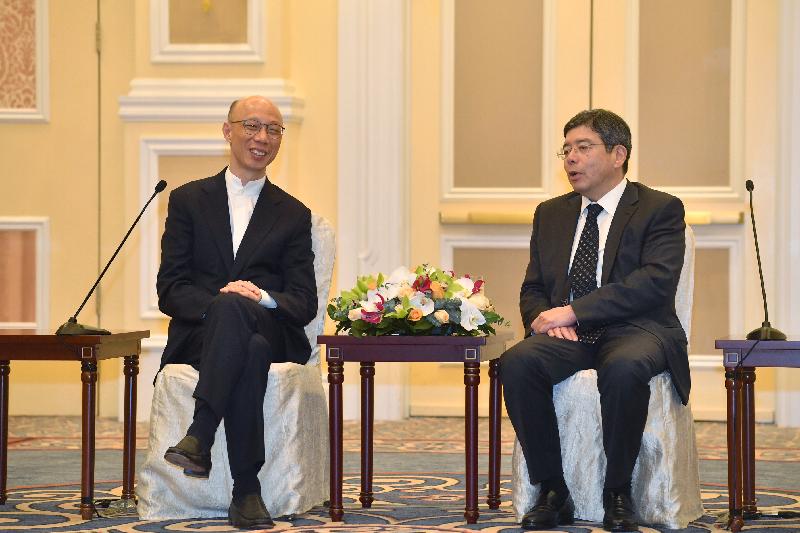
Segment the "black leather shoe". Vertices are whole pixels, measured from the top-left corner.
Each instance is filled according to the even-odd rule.
[[[555,528],[559,525],[568,525],[574,523],[574,504],[569,491],[559,492],[552,490],[541,492],[537,501],[533,508],[525,514],[521,522],[521,528],[528,530],[542,530]]]
[[[176,445],[167,449],[164,456],[165,460],[170,463],[184,469],[184,474],[191,477],[202,478],[208,478],[212,466],[210,453],[204,450],[201,446],[197,438],[188,434]]]
[[[270,527],[275,525],[259,493],[252,493],[239,498],[233,499],[230,505],[228,513],[229,524],[237,528],[244,529],[256,529]]]
[[[603,527],[606,531],[615,532],[631,532],[638,531],[638,524],[636,521],[632,503],[629,495],[623,492],[609,491],[604,491],[603,497],[604,511]]]

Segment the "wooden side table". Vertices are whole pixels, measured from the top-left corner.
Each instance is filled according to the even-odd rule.
[[[715,348],[723,350],[723,362],[725,369],[727,404],[728,480],[729,510],[727,524],[734,533],[740,531],[744,525],[744,519],[760,517],[755,496],[755,420],[754,385],[756,378],[755,367],[800,367],[800,341],[770,341],[721,339],[715,341]]]
[[[318,343],[326,345],[326,359],[328,364],[330,444],[330,516],[332,521],[342,521],[344,513],[342,503],[343,461],[342,424],[342,385],[344,378],[344,362],[360,362],[361,386],[361,490],[359,499],[363,507],[369,508],[374,500],[372,488],[373,468],[374,378],[376,362],[462,362],[464,366],[465,400],[465,419],[466,503],[464,517],[469,524],[476,523],[479,516],[477,491],[478,477],[478,432],[477,399],[481,361],[489,361],[490,390],[489,423],[489,486],[487,504],[492,510],[499,507],[501,384],[498,376],[500,356],[510,335],[505,333],[496,336],[484,337],[402,336],[356,337],[339,335],[318,337]]]
[[[93,495],[95,456],[95,424],[97,365],[98,360],[124,357],[124,430],[122,499],[134,499],[136,424],[136,391],[138,368],[138,358],[141,352],[141,339],[149,337],[149,331],[137,331],[104,335],[61,336],[33,331],[0,330],[0,504],[6,503],[9,386],[10,360],[46,361],[75,361],[81,363],[82,401],[82,425],[81,492],[80,512],[83,519],[92,519],[94,511]]]

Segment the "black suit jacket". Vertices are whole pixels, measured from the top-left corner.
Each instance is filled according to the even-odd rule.
[[[580,325],[589,327],[621,323],[633,324],[654,334],[663,346],[674,385],[684,403],[688,402],[691,384],[690,380],[686,336],[675,313],[675,294],[683,262],[685,243],[684,206],[678,198],[649,188],[639,183],[629,182],[626,187],[610,225],[603,258],[601,285],[598,289],[571,303]],[[523,323],[530,335],[530,324],[540,312],[562,305],[569,297],[568,271],[570,254],[581,205],[581,195],[572,192],[539,204],[535,212],[530,247],[530,260],[521,290],[520,305]]]
[[[168,340],[160,365],[197,359],[197,353],[188,353],[197,349],[204,315],[213,299],[228,282],[239,279],[248,280],[268,292],[278,305],[273,311],[284,329],[285,344],[284,348],[287,361],[306,363],[312,350],[302,328],[316,316],[317,300],[311,241],[311,213],[305,205],[267,180],[257,200],[252,216],[234,260],[224,168],[217,176],[191,182],[173,190],[170,195],[167,218],[161,244],[161,263],[157,279],[157,288],[160,310],[171,317]]]

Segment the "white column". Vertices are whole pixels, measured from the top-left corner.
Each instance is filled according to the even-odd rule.
[[[388,273],[396,267],[407,264],[409,258],[407,223],[408,218],[407,131],[407,49],[408,5],[407,0],[339,0],[338,42],[338,177],[337,280],[340,288],[350,288],[357,275],[380,271]],[[382,363],[375,366],[375,419],[401,419],[408,414],[408,370],[405,364]],[[345,369],[344,416],[349,419],[359,418],[358,365],[348,364]]]
[[[800,96],[800,4],[793,0],[782,0],[780,5],[778,113],[778,148],[777,204],[775,226],[777,230],[776,249],[777,277],[775,318],[771,320],[772,324],[788,335],[791,340],[798,340],[800,333],[800,278],[797,274],[797,266],[800,262],[800,211],[797,204],[800,197]],[[779,426],[800,427],[800,369],[778,369],[776,376],[777,395],[776,400],[776,421]]]

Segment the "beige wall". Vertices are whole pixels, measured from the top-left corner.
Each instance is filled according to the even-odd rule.
[[[169,6],[169,37],[171,43],[189,44],[228,43],[244,43],[247,39],[247,23],[248,17],[247,0],[226,0],[222,2],[199,2],[195,0],[168,0]]]
[[[101,177],[98,183],[97,158],[97,70],[94,35],[97,3],[80,0],[49,3],[50,122],[41,124],[0,123],[0,158],[5,166],[4,191],[13,183],[14,194],[0,194],[0,216],[45,216],[50,218],[51,255],[50,326],[52,330],[74,312],[98,272],[98,254],[104,265],[141,207],[139,187],[140,139],[144,137],[221,138],[220,123],[124,123],[119,116],[119,97],[128,93],[135,78],[285,78],[305,102],[304,122],[290,125],[278,164],[284,187],[335,224],[336,204],[336,1],[266,0],[262,24],[265,29],[265,62],[253,64],[154,64],[150,62],[149,1],[100,2],[102,45],[101,68],[102,94],[100,115],[102,128]],[[81,321],[114,329],[150,329],[153,336],[166,334],[166,320],[140,318],[139,259],[140,234],[135,230],[101,285],[102,316],[97,317],[93,298],[79,317]],[[80,368],[68,363],[14,363],[11,376],[11,414],[79,414]],[[171,189],[182,179],[218,172],[223,160],[199,157],[192,161],[163,158],[162,167],[169,176]],[[99,407],[102,415],[117,415],[120,362],[102,362]],[[163,213],[167,196],[163,194],[159,206]]]
[[[150,62],[150,2],[101,0],[101,174],[97,175],[97,77],[94,45],[95,1],[49,2],[49,29],[51,118],[47,124],[0,123],[0,156],[15,194],[0,194],[0,216],[47,216],[50,220],[51,248],[50,324],[53,329],[71,314],[141,207],[139,184],[140,142],[143,137],[221,138],[218,122],[124,122],[119,116],[119,96],[127,94],[134,78],[280,78],[288,81],[304,101],[303,123],[290,125],[276,169],[282,185],[335,224],[337,216],[337,143],[354,143],[357,139],[337,138],[337,26],[337,0],[263,0],[264,63],[186,64]],[[631,91],[641,91],[640,78],[657,79],[647,73],[655,59],[631,77],[630,53],[645,53],[626,31],[630,6],[638,3],[621,0],[597,1],[592,15],[589,0],[561,0],[542,3],[543,28],[554,33],[542,59],[542,90],[549,89],[549,105],[539,106],[523,95],[525,84],[537,84],[536,72],[504,79],[513,66],[470,72],[463,62],[455,99],[474,91],[463,107],[502,101],[504,111],[490,130],[502,131],[504,122],[524,121],[517,133],[527,144],[509,152],[515,167],[533,168],[540,164],[528,149],[547,142],[561,143],[561,126],[575,112],[588,106],[607,107],[636,118],[635,135],[658,148],[663,142],[646,135],[654,120],[638,110],[644,105]],[[441,225],[438,213],[449,210],[531,213],[541,198],[502,197],[442,200],[442,20],[444,2],[411,0],[408,5],[407,60],[408,173],[409,207],[408,223],[409,263],[440,262],[443,235],[525,238],[530,224],[507,226]],[[749,177],[758,177],[757,209],[762,213],[762,251],[775,250],[772,190],[776,181],[778,14],[778,0],[745,3],[744,36],[735,43],[744,47],[742,69],[745,74],[742,92],[730,91],[731,106],[741,106],[742,130],[740,171],[729,165],[730,185]],[[154,335],[166,334],[166,320],[142,318],[140,311],[140,233],[135,232],[101,286],[102,314],[98,317],[92,300],[79,318],[111,328],[150,329]],[[12,364],[12,412],[78,413],[78,370],[71,364],[42,365]],[[760,323],[760,293],[755,278],[755,262],[747,228],[739,224],[728,232],[744,246],[729,275],[737,271],[746,282],[741,303],[742,324],[754,327]],[[172,188],[185,178],[217,171],[219,158],[194,157],[191,161],[162,157],[162,169]],[[506,52],[502,62],[536,65],[534,48],[539,33],[514,20],[505,50],[513,50],[512,40],[530,45],[517,58]],[[116,415],[119,362],[101,364],[100,413]],[[740,212],[746,208],[742,196],[712,199],[690,194],[683,197],[689,211]],[[532,185],[549,182],[549,197],[569,190],[560,164],[549,151],[540,157],[552,158],[546,174],[519,174]],[[501,301],[517,290],[522,275],[486,274]],[[468,157],[484,146],[470,130],[468,111],[457,122]],[[770,372],[759,373],[759,406],[770,408],[775,385]],[[426,367],[414,386],[451,382],[453,372]],[[699,251],[698,295],[712,290],[712,283],[704,283],[714,251]],[[724,308],[723,300],[703,300],[695,333],[704,329],[702,320]],[[481,37],[462,44],[490,51],[495,39],[472,21]],[[480,171],[480,181],[461,184],[497,186],[492,169]],[[727,178],[700,172],[704,185],[718,185]],[[775,271],[774,254],[763,257],[768,281]],[[550,116],[538,141],[531,124]],[[681,172],[672,172],[678,181],[663,182],[668,185],[692,185]],[[718,390],[720,380],[714,375],[701,388]],[[708,336],[694,342],[705,354],[711,341]],[[679,17],[664,27],[700,22]],[[491,262],[503,253],[489,250],[484,260]],[[518,2],[517,9],[533,9],[534,4]],[[341,237],[358,228],[337,228]],[[671,139],[681,132],[658,132]],[[671,163],[682,161],[680,153],[675,153]],[[768,283],[771,297],[779,289]],[[458,257],[466,266],[478,263]],[[481,64],[492,66],[490,54]],[[588,26],[594,22],[593,43]],[[505,86],[521,78],[520,86]],[[666,75],[670,82],[684,79]],[[720,321],[710,321],[717,332]],[[721,100],[699,106],[720,105]]]

